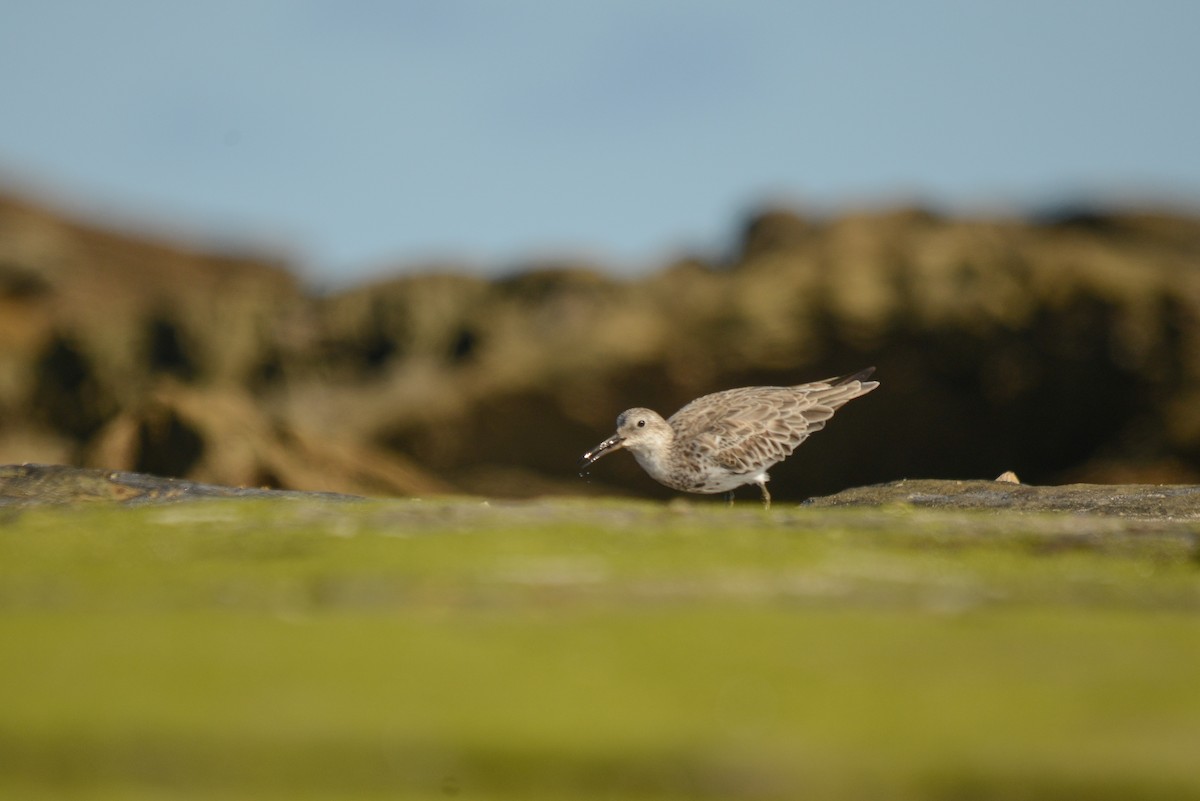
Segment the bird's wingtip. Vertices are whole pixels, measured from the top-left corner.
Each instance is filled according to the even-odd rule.
[[[874,373],[876,368],[873,366],[869,366],[852,374],[836,380],[833,385],[841,385],[856,381],[864,381]]]

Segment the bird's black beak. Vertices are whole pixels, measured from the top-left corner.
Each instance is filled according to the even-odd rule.
[[[609,453],[621,448],[623,444],[624,438],[616,435],[614,435],[583,455],[579,464],[580,473],[583,474],[584,470],[596,461]]]

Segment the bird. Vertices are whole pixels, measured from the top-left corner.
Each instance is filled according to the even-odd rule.
[[[849,375],[792,386],[753,386],[724,390],[696,398],[667,419],[650,409],[638,407],[627,409],[616,418],[616,433],[584,454],[580,461],[580,476],[599,459],[622,448],[632,453],[641,468],[659,483],[679,491],[702,494],[726,493],[731,505],[735,488],[754,483],[761,489],[764,508],[770,508],[771,496],[767,488],[768,470],[788,457],[809,435],[822,429],[840,406],[877,388],[880,382],[868,380],[876,368],[869,367]]]

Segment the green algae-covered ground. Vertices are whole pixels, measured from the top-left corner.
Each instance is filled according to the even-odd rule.
[[[479,501],[315,502],[204,501],[140,508],[8,509],[0,520],[0,797],[28,799],[684,799],[1200,799],[1200,523],[1091,516],[920,511],[907,508],[836,510],[582,502],[484,503]]]

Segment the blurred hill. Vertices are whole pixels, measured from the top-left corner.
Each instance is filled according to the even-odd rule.
[[[656,497],[670,496],[621,454],[599,462],[588,484],[574,475],[578,455],[610,434],[616,414],[629,406],[649,406],[667,414],[704,392],[756,383],[791,384],[877,365],[881,390],[843,410],[835,422],[772,472],[775,498],[796,500],[854,485],[906,477],[990,478],[1010,468],[1032,483],[1200,481],[1200,219],[1170,213],[1069,211],[1030,220],[944,218],[914,208],[812,220],[779,208],[752,215],[723,262],[683,259],[639,280],[615,280],[589,264],[538,265],[494,280],[450,272],[409,275],[323,296],[302,285],[281,260],[195,249],[89,225],[11,196],[0,196],[0,463],[36,461],[141,471],[226,484],[393,495],[463,492],[503,496],[621,491]]]

